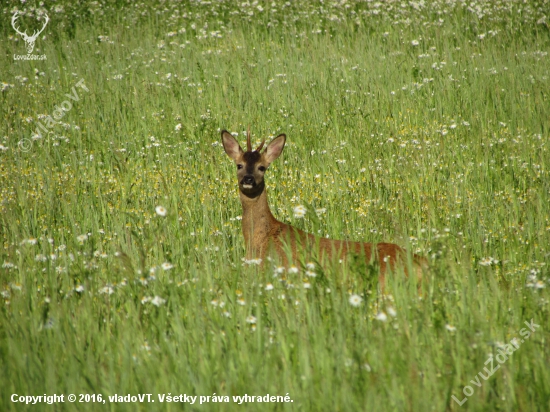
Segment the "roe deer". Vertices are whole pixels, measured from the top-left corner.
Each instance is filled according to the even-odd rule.
[[[252,150],[249,129],[247,133],[247,152],[243,151],[236,139],[224,129],[221,134],[224,149],[227,154],[236,163],[240,199],[243,208],[242,227],[246,249],[246,259],[259,258],[263,260],[273,252],[286,264],[288,262],[287,251],[291,252],[294,262],[301,251],[316,252],[319,258],[343,258],[351,252],[364,256],[368,263],[376,260],[380,266],[380,285],[384,286],[384,277],[388,267],[393,271],[398,263],[406,272],[406,251],[398,245],[390,243],[380,243],[376,244],[318,238],[292,226],[276,220],[269,209],[264,179],[264,175],[270,164],[280,156],[285,145],[287,135],[281,134],[271,141],[261,154],[260,150],[264,147],[265,139],[256,150]],[[427,267],[427,259],[413,254],[411,262],[420,281],[422,270]]]

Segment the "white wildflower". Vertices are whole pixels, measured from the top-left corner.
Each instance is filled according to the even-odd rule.
[[[256,258],[258,259],[243,259],[244,264],[247,265],[260,265],[262,263],[262,259],[260,258]]]
[[[363,300],[362,297],[356,294],[352,294],[349,298],[349,302],[352,306],[356,307],[360,306]]]
[[[159,307],[165,303],[166,301],[166,300],[158,296],[155,296],[151,301],[152,304],[158,307]]]
[[[155,210],[156,214],[163,217],[166,216],[167,212],[167,210],[162,206],[156,206]]]
[[[285,269],[285,267],[281,266],[277,266],[279,267],[276,267],[274,271],[274,275],[276,276],[280,274],[284,273]]]
[[[102,288],[99,291],[100,294],[106,294],[110,295],[114,293],[114,289],[110,286],[106,286]]]
[[[452,332],[456,331],[456,327],[453,326],[449,324],[446,324],[445,327],[446,330],[450,332]]]
[[[303,218],[307,212],[307,210],[303,205],[299,205],[295,207],[294,207],[293,211],[294,213],[294,217],[297,218]]]
[[[380,312],[376,315],[375,319],[379,320],[380,321],[385,322],[387,321],[387,317],[386,313],[382,312]]]
[[[83,234],[78,236],[77,235],[77,240],[82,243],[83,242],[87,240],[88,239],[88,235],[87,234]]]
[[[162,269],[166,271],[171,269],[175,266],[168,262],[166,262],[161,265]]]
[[[485,266],[495,265],[499,263],[499,261],[498,260],[491,257],[486,257],[482,259],[479,262],[480,265]]]

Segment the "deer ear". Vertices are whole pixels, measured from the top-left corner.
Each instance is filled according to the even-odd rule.
[[[228,132],[224,129],[221,133],[223,146],[226,153],[230,158],[236,161],[238,157],[244,153],[236,139]]]
[[[285,145],[286,139],[286,134],[281,134],[271,141],[268,145],[265,151],[266,161],[270,164],[279,157],[283,150]]]

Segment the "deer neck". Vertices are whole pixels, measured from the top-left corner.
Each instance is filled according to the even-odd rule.
[[[271,228],[273,224],[277,222],[270,210],[268,203],[267,192],[264,187],[259,193],[251,196],[240,192],[240,198],[243,210],[242,223],[242,228],[246,246],[248,252],[252,254],[257,253],[261,253]],[[248,256],[251,257],[260,257],[258,256]]]

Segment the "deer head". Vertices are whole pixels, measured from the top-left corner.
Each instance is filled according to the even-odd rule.
[[[264,179],[265,172],[271,163],[279,157],[283,150],[286,140],[286,134],[281,134],[271,141],[263,152],[260,152],[264,145],[265,139],[256,150],[252,150],[250,138],[250,129],[248,129],[247,136],[247,152],[243,151],[236,139],[230,133],[225,130],[221,132],[224,149],[227,154],[235,163],[237,167],[237,176],[240,192],[246,196],[251,197],[255,197],[262,193],[265,186]]]
[[[17,19],[19,18],[19,13],[17,10],[13,16],[11,22],[13,27],[16,32],[22,36],[26,44],[27,54],[31,54],[34,48],[35,42],[37,38],[44,29],[49,21],[49,18],[47,14],[45,14],[45,20],[43,26],[40,30],[35,31],[31,37],[27,35],[26,31],[22,32],[16,26]]]

